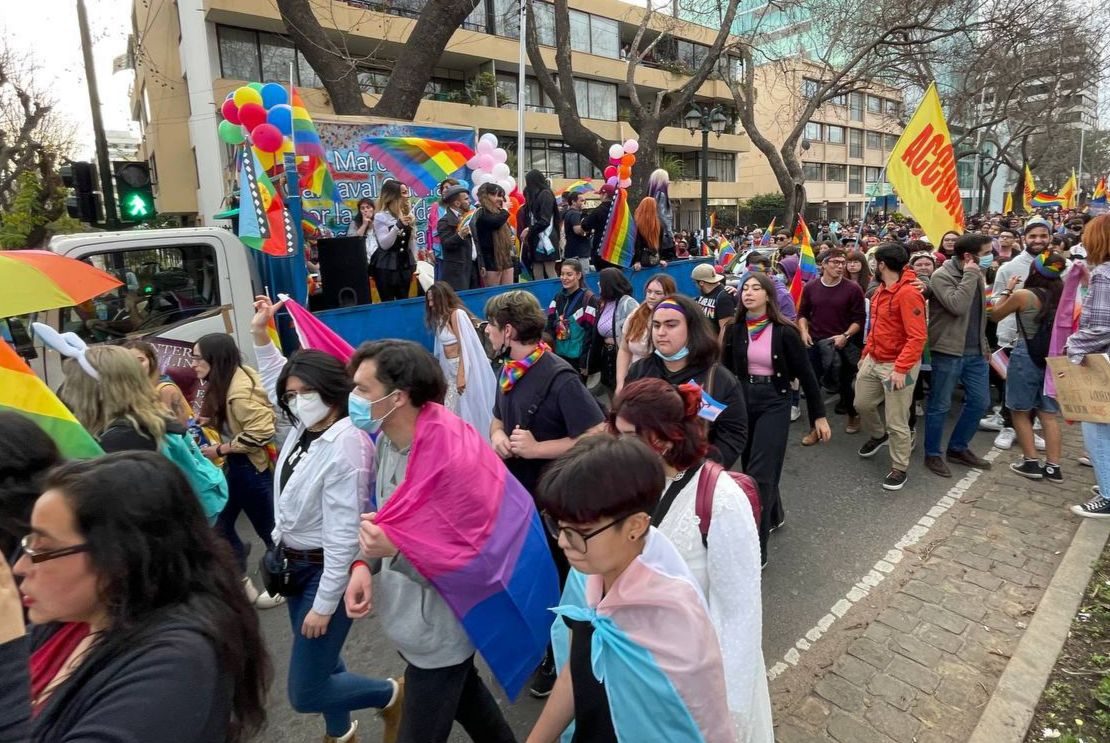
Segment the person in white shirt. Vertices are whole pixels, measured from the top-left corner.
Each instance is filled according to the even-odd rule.
[[[366,253],[368,262],[371,260],[378,247],[374,226],[375,208],[373,200],[369,198],[361,198],[358,203],[358,212],[354,217],[348,227],[347,236],[352,237],[365,237]]]
[[[762,629],[760,545],[752,506],[736,481],[721,471],[712,490],[711,518],[706,536],[701,533],[696,508],[697,492],[708,448],[705,420],[698,416],[702,390],[694,384],[675,387],[662,379],[647,378],[629,382],[613,401],[610,430],[613,435],[639,437],[661,456],[668,483],[652,516],[652,524],[674,545],[704,592],[721,647],[729,707],[739,743],[771,743],[774,739],[767,679],[761,645]]]
[[[401,686],[395,679],[374,679],[346,672],[340,654],[352,621],[342,601],[347,583],[347,569],[357,552],[360,515],[367,508],[375,471],[375,446],[368,436],[348,419],[348,396],[354,384],[341,361],[321,351],[301,350],[287,362],[268,337],[267,324],[282,303],[272,304],[267,297],[257,297],[251,326],[260,377],[273,402],[296,423],[278,457],[274,478],[275,524],[272,536],[277,564],[288,563],[290,580],[284,590],[293,631],[288,687],[290,704],[300,713],[322,713],[326,727],[324,743],[354,741],[358,723],[350,718],[351,710],[372,707],[381,708],[389,730],[399,725]]]

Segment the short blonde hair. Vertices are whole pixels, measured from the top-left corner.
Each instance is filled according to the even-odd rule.
[[[170,414],[159,401],[153,386],[136,358],[121,346],[94,346],[87,350],[87,359],[101,377],[96,381],[84,371],[76,359],[67,359],[63,365],[64,381],[60,396],[81,424],[95,437],[99,437],[115,422],[121,419],[128,420],[138,431],[148,434],[160,443],[166,429],[166,419]]]

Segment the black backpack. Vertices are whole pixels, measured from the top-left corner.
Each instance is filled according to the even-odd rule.
[[[1041,302],[1042,308],[1035,333],[1030,337],[1022,324],[1020,312],[1016,315],[1016,321],[1031,360],[1040,368],[1046,368],[1051,338],[1052,329],[1054,322],[1054,313],[1049,313],[1046,303],[1047,299],[1044,293],[1035,289],[1031,289]]]

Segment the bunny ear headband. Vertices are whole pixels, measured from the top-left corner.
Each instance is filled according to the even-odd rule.
[[[35,336],[42,340],[45,345],[58,352],[63,356],[76,359],[84,372],[93,379],[99,381],[100,377],[99,373],[92,365],[87,358],[88,347],[84,340],[72,332],[59,333],[48,325],[35,321],[32,325]]]

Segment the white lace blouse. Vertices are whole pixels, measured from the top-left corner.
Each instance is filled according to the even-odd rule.
[[[707,599],[711,618],[721,643],[729,705],[740,743],[774,743],[767,678],[762,649],[761,569],[758,535],[751,508],[744,493],[730,477],[722,473],[716,483],[707,547],[703,545],[695,504],[699,473],[693,476],[678,495],[658,528],[674,545],[699,583]]]

